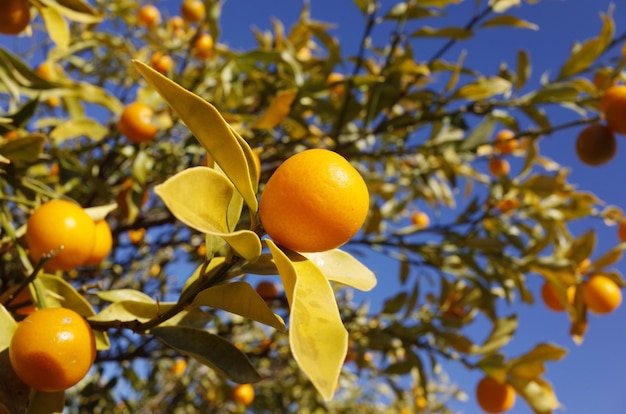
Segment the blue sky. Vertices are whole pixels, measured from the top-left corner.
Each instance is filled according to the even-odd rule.
[[[568,414],[604,413],[611,414],[626,413],[626,393],[622,390],[626,379],[626,361],[623,351],[626,335],[620,324],[626,317],[626,305],[606,317],[590,316],[588,331],[582,346],[575,345],[568,335],[569,323],[566,315],[550,312],[539,302],[534,306],[515,305],[511,310],[519,312],[520,324],[515,340],[504,349],[508,356],[514,356],[529,351],[537,342],[551,342],[567,349],[569,353],[562,361],[547,364],[546,378],[555,386],[559,399]],[[530,85],[537,85],[542,74],[557,74],[560,66],[567,58],[574,43],[597,35],[601,27],[600,12],[607,12],[611,3],[606,0],[572,0],[554,1],[544,0],[535,5],[511,9],[512,13],[539,25],[539,31],[516,29],[495,29],[482,31],[470,41],[457,44],[445,57],[455,61],[461,50],[468,50],[466,65],[493,74],[503,61],[514,68],[518,49],[524,49],[529,52],[533,69]],[[618,137],[618,155],[608,164],[601,167],[587,167],[578,161],[574,152],[574,142],[579,129],[568,129],[541,140],[540,148],[544,154],[571,168],[570,180],[580,187],[593,192],[609,204],[626,207],[626,195],[619,184],[626,177],[626,137]],[[297,19],[301,3],[292,0],[253,2],[246,0],[227,0],[223,8],[221,41],[231,47],[244,49],[255,44],[251,28],[270,30],[272,16],[281,19],[287,28]],[[334,34],[340,38],[344,54],[354,54],[362,33],[361,17],[350,0],[311,0],[312,17],[317,20],[338,23]],[[480,411],[474,400],[473,391],[481,373],[469,372],[459,365],[446,364],[453,381],[468,391],[470,401],[452,407],[460,412],[473,413]],[[385,280],[396,279],[396,274],[380,256],[373,256],[365,262],[378,273],[379,285],[370,293],[372,300],[389,296],[392,284]],[[589,220],[576,225],[575,230],[579,234],[592,227],[599,231],[597,251],[603,252],[618,242],[615,227],[604,228],[601,222]],[[467,0],[461,4],[449,7],[445,25],[463,25],[475,2]],[[426,59],[443,43],[439,40],[414,40],[413,46],[417,56]],[[626,4],[617,3],[614,15],[617,35],[626,31]],[[575,119],[576,115],[568,111],[557,111],[556,123]],[[530,413],[530,408],[519,398],[512,414]],[[534,292],[538,292],[541,282],[539,277],[529,276],[529,282]],[[385,28],[373,34],[381,40],[390,33]],[[437,25],[436,19],[429,19],[422,24]],[[617,268],[623,272],[624,264],[618,264]]]

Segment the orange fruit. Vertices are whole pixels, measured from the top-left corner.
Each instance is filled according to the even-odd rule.
[[[541,296],[544,303],[548,308],[556,312],[561,312],[565,310],[566,306],[563,302],[563,300],[555,288],[554,285],[546,281],[543,285],[541,289]],[[574,303],[574,299],[576,290],[575,286],[569,286],[566,291],[567,300],[570,305]]]
[[[486,413],[499,413],[507,411],[512,408],[515,402],[516,394],[512,386],[506,383],[503,384],[488,376],[481,379],[478,384],[476,390],[476,397],[479,405]]]
[[[278,294],[278,290],[275,285],[275,284],[269,281],[261,281],[256,287],[256,291],[259,296],[265,300],[271,300],[276,298]]]
[[[183,30],[184,26],[184,21],[181,16],[172,16],[169,21],[170,26],[173,31]]]
[[[231,396],[232,400],[239,405],[246,406],[250,405],[254,401],[255,395],[254,389],[252,385],[248,384],[239,384],[232,389]]]
[[[175,359],[171,368],[171,372],[176,376],[182,376],[186,370],[187,364],[186,360],[181,358],[176,358],[178,359]]]
[[[603,113],[608,126],[612,131],[624,135],[626,135],[626,108],[626,85],[614,85],[607,88],[602,97],[600,103],[600,108]]]
[[[626,242],[626,220],[623,221],[622,220],[618,226],[618,237],[621,243],[622,242]]]
[[[494,147],[495,151],[501,155],[509,154],[515,150],[518,146],[518,141],[514,138],[515,134],[512,130],[505,129],[498,132],[495,137],[494,143]]]
[[[260,218],[266,232],[278,244],[293,250],[304,252],[315,252],[333,249],[345,244],[359,231],[365,220],[369,207],[369,199],[368,188],[358,171],[344,158],[335,152],[323,149],[310,149],[289,157],[284,163],[280,165],[269,179],[260,198]]]
[[[3,305],[7,308],[14,308],[14,312],[19,315],[29,315],[37,310],[33,303],[31,293],[28,286],[23,289],[10,301]],[[17,287],[13,290],[15,293]]]
[[[518,208],[520,203],[518,199],[514,198],[509,198],[505,199],[502,199],[495,202],[495,208],[497,208],[502,213],[506,213],[510,211]]]
[[[95,359],[96,349],[94,337],[92,329],[83,317],[74,311],[66,308],[46,308],[33,313],[19,323],[14,333],[9,346],[9,354],[10,362],[16,374],[25,384],[34,389],[46,392],[58,392],[69,388],[76,384],[87,374]]]
[[[0,3],[0,33],[11,35],[15,35],[20,33],[27,27],[30,22],[30,8],[29,3],[25,0],[2,0]]]
[[[136,143],[143,143],[152,140],[158,132],[158,128],[150,122],[154,113],[151,107],[140,102],[133,102],[125,107],[118,122],[118,128],[121,133],[127,137],[129,141]]]
[[[25,237],[30,253],[30,257],[35,261],[39,261],[42,256],[51,252],[57,252],[46,264],[44,268],[50,271],[62,270],[66,271],[82,265],[89,257],[95,242],[96,234],[95,223],[87,213],[78,205],[64,200],[54,200],[46,202],[35,210],[28,220]]]
[[[344,83],[345,77],[343,74],[336,72],[332,72],[326,77],[326,82],[329,86],[330,93],[333,98],[339,98],[344,94],[345,90],[345,85]]]
[[[600,69],[594,74],[593,81],[594,86],[599,90],[603,90],[610,86],[617,84],[617,79],[612,77],[613,73],[613,69],[609,67],[605,67]]]
[[[132,229],[128,231],[128,236],[131,243],[138,245],[136,244],[140,244],[144,237],[146,232],[146,228],[140,228],[136,229]]]
[[[422,212],[416,212],[411,215],[411,221],[413,225],[418,227],[421,229],[428,227],[430,223],[430,219],[428,215],[426,213]]]
[[[622,294],[619,286],[612,280],[606,276],[598,275],[594,275],[582,284],[582,295],[583,301],[589,310],[596,314],[606,314],[612,312],[621,304],[622,298]]]
[[[590,166],[598,166],[606,163],[614,157],[617,151],[617,142],[614,134],[611,129],[604,125],[600,124],[591,124],[583,129],[579,134],[576,141],[576,153],[581,162]]]
[[[195,56],[203,59],[212,57],[214,49],[214,41],[212,35],[205,33],[201,33],[203,34],[198,35],[193,44],[193,52]]]
[[[138,24],[142,26],[150,27],[160,22],[161,18],[161,14],[158,8],[151,4],[147,4],[149,5],[145,5],[139,9],[137,17]]]
[[[152,56],[150,60],[150,64],[155,70],[163,74],[167,73],[172,68],[173,64],[173,59],[168,55],[161,52],[155,52]]]
[[[204,2],[200,0],[183,0],[181,7],[181,13],[182,17],[186,22],[195,23],[200,21],[204,19],[206,12],[206,10]]]
[[[510,171],[510,165],[508,161],[500,158],[490,158],[488,166],[489,171],[492,175],[497,177],[504,176],[508,175]]]
[[[95,241],[91,252],[87,260],[82,264],[86,266],[100,264],[108,255],[112,249],[113,241],[111,230],[107,220],[100,220],[95,223]]]

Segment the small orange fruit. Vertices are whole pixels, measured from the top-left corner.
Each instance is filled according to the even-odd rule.
[[[326,77],[326,82],[329,86],[330,93],[333,98],[340,98],[344,94],[345,90],[345,77],[343,74],[336,72],[332,72]]]
[[[424,212],[416,212],[411,215],[411,220],[412,224],[420,229],[422,229],[428,227],[430,223],[430,219],[428,215]]]
[[[144,228],[139,228],[137,229],[132,229],[128,231],[128,235],[129,239],[132,243],[136,245],[140,243],[143,239],[147,230]]]
[[[172,16],[169,21],[170,26],[173,31],[182,30],[184,27],[184,21],[181,16]]]
[[[29,3],[25,0],[2,0],[0,3],[0,33],[11,35],[15,35],[21,33],[28,25],[31,19]]]
[[[254,401],[255,395],[254,389],[252,385],[248,384],[239,384],[232,389],[231,397],[233,401],[240,405],[245,406],[249,406]]]
[[[507,199],[502,199],[495,202],[495,208],[499,210],[503,214],[516,209],[518,208],[520,203],[518,199],[514,198],[505,198]]]
[[[96,234],[95,223],[87,213],[79,206],[66,200],[51,200],[38,207],[28,219],[25,239],[28,246],[31,258],[35,261],[39,261],[43,255],[56,251],[55,256],[46,263],[45,268],[50,271],[65,270],[70,270],[83,264],[91,254],[95,242]]]
[[[596,314],[606,314],[612,312],[620,306],[622,299],[622,294],[618,285],[608,277],[600,275],[594,275],[582,284],[582,295],[583,301],[589,310]]]
[[[515,150],[518,146],[518,142],[513,131],[505,129],[498,132],[495,137],[494,146],[495,151],[501,155],[509,154]]]
[[[601,124],[591,124],[583,129],[579,134],[576,141],[576,153],[579,159],[584,163],[590,166],[598,166],[606,163],[614,157],[617,151],[617,142],[614,134],[610,128]]]
[[[176,376],[182,376],[186,370],[187,364],[186,360],[182,358],[179,358],[175,359],[171,368],[171,372]]]
[[[160,22],[161,18],[161,14],[158,8],[151,4],[147,4],[140,8],[138,12],[137,19],[139,25],[143,26],[150,27]]]
[[[508,175],[510,171],[510,165],[508,161],[500,158],[490,158],[488,168],[490,173],[494,176],[499,177]]]
[[[151,107],[140,102],[133,102],[125,107],[118,122],[118,128],[121,133],[127,137],[129,141],[136,143],[143,143],[152,140],[158,132],[158,128],[150,122],[154,113]]]
[[[214,48],[214,42],[213,37],[207,33],[203,33],[198,35],[193,44],[192,50],[195,56],[203,59],[209,58],[213,56]]]
[[[369,195],[367,186],[358,171],[344,158],[335,152],[323,149],[310,149],[292,156],[279,166],[269,179],[261,196],[259,209],[261,221],[267,234],[278,244],[293,250],[304,252],[316,252],[334,249],[348,242],[359,230],[363,224],[368,213],[369,205]]]
[[[501,413],[510,410],[514,405],[516,397],[515,391],[512,386],[507,383],[503,384],[488,376],[481,379],[478,384],[476,390],[476,397],[479,405],[486,413]]]
[[[184,21],[191,23],[195,23],[200,21],[204,19],[206,12],[205,5],[203,1],[199,0],[183,0],[181,7],[181,14]]]
[[[76,384],[87,374],[95,359],[96,349],[94,336],[91,328],[83,317],[74,311],[66,308],[46,308],[33,313],[19,323],[14,333],[9,346],[9,354],[10,362],[17,376],[27,385],[36,390],[47,392],[58,392],[69,388]]]
[[[566,307],[561,297],[558,293],[553,284],[546,281],[543,285],[541,289],[541,296],[544,303],[548,308],[556,312],[560,312],[565,311]],[[566,291],[567,300],[570,305],[574,304],[574,299],[576,290],[575,286],[569,286]]]
[[[621,221],[618,226],[618,237],[621,243],[626,242],[626,220],[622,221]]]
[[[602,97],[600,103],[600,108],[603,113],[608,126],[613,132],[626,135],[626,116],[623,115],[626,113],[626,85],[614,85],[607,88]]]
[[[113,241],[111,230],[107,221],[103,219],[96,222],[95,225],[95,241],[90,255],[83,265],[87,266],[100,264],[108,255],[112,249]]]
[[[151,66],[158,72],[164,74],[168,72],[172,68],[173,64],[173,59],[168,55],[161,52],[155,52],[152,56],[150,60]]]
[[[274,283],[267,281],[261,281],[256,287],[256,291],[259,296],[265,300],[272,300],[276,298],[278,294],[278,291]]]

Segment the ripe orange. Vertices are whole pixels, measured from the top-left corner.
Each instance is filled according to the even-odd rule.
[[[600,103],[600,108],[603,113],[608,126],[611,130],[622,135],[626,135],[626,116],[623,115],[626,113],[626,85],[614,85],[607,88],[602,97]]]
[[[172,68],[173,64],[173,59],[168,55],[161,52],[155,52],[150,59],[150,63],[153,68],[158,72],[164,74],[168,72]]]
[[[428,227],[430,223],[430,219],[428,215],[426,213],[422,212],[416,212],[411,215],[411,221],[413,225],[421,229]]]
[[[181,13],[182,17],[186,22],[195,23],[200,21],[204,19],[206,12],[205,5],[203,1],[199,0],[183,0],[181,7]]]
[[[187,365],[186,359],[178,358],[176,359],[175,359],[171,368],[171,372],[176,376],[183,376],[181,375],[185,372]]]
[[[582,298],[588,309],[595,314],[606,314],[612,312],[621,304],[622,298],[622,294],[619,286],[608,277],[600,275],[591,276],[587,281],[582,284]]]
[[[506,213],[510,211],[518,208],[520,203],[518,199],[514,198],[505,198],[507,199],[502,199],[495,202],[495,208],[497,209],[502,213]]]
[[[160,22],[161,18],[161,14],[158,8],[151,4],[147,4],[140,8],[138,12],[137,19],[139,25],[143,26],[150,27]]]
[[[259,296],[265,300],[271,300],[276,298],[278,294],[278,290],[275,285],[275,284],[269,281],[261,281],[256,287],[256,291]]]
[[[0,33],[11,35],[15,35],[20,33],[27,27],[30,22],[30,6],[26,0],[2,0],[0,3]]]
[[[214,41],[212,35],[205,33],[201,33],[194,41],[192,49],[195,56],[204,59],[209,58],[213,56],[214,48]]]
[[[507,383],[503,384],[488,376],[481,379],[478,384],[476,390],[476,396],[478,404],[486,413],[499,413],[507,411],[513,407],[516,396],[515,391],[512,386]]]
[[[254,401],[255,395],[254,389],[252,385],[248,384],[239,384],[232,389],[231,397],[233,401],[239,405],[246,406],[250,405]]]
[[[613,73],[613,69],[609,67],[605,67],[600,69],[594,74],[593,81],[594,86],[599,90],[603,90],[610,86],[615,85],[618,79],[612,78]]]
[[[147,105],[140,102],[133,102],[125,107],[118,122],[118,128],[121,133],[127,137],[129,141],[136,143],[143,143],[152,140],[158,132],[158,128],[151,123],[153,112],[152,108]]]
[[[260,218],[266,232],[276,243],[293,250],[304,252],[315,252],[329,250],[340,246],[347,242],[359,231],[365,220],[369,207],[369,198],[368,189],[361,175],[345,158],[334,152],[323,149],[310,149],[292,156],[280,165],[268,181],[260,199]]]
[[[87,260],[82,264],[86,266],[100,264],[108,255],[112,249],[113,241],[111,230],[107,221],[105,220],[100,220],[95,223],[95,241],[91,252]]]
[[[43,255],[56,251],[62,247],[53,258],[46,263],[45,268],[50,271],[62,270],[67,271],[83,264],[90,255],[95,242],[96,234],[95,223],[87,213],[79,206],[66,200],[52,200],[38,207],[28,219],[25,239],[30,251],[30,257],[35,261],[39,261]]]
[[[172,16],[169,21],[170,26],[173,31],[182,30],[184,27],[184,21],[181,16]]]
[[[622,220],[618,226],[618,235],[620,242],[626,242],[626,220],[623,221]]]
[[[504,176],[508,175],[510,171],[510,165],[508,161],[500,158],[490,158],[488,167],[489,171],[492,175],[497,177]]]
[[[554,285],[546,281],[543,285],[541,289],[541,296],[544,303],[548,308],[556,312],[560,312],[565,311],[566,307],[554,286]],[[569,286],[566,291],[567,300],[570,305],[573,304],[576,290],[575,286]]]
[[[617,151],[617,142],[614,133],[607,126],[600,124],[591,124],[583,129],[579,134],[576,141],[576,153],[579,159],[584,163],[590,166],[598,166],[606,163],[614,157]]]
[[[494,147],[495,151],[501,155],[509,154],[515,150],[518,146],[518,141],[514,138],[515,134],[512,130],[505,129],[498,132],[495,137],[494,143]]]
[[[94,336],[91,328],[83,317],[74,311],[66,308],[46,308],[31,314],[18,324],[9,346],[9,354],[10,362],[16,374],[25,384],[34,389],[46,392],[57,392],[70,388],[82,379],[87,373],[95,360],[96,350]]]
[[[137,229],[132,229],[128,231],[128,235],[129,239],[132,243],[136,245],[140,243],[143,239],[147,230],[144,228],[139,228]]]

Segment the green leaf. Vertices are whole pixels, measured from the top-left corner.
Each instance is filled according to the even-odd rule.
[[[388,314],[394,314],[400,311],[405,304],[408,298],[408,294],[405,292],[400,292],[395,295],[384,302],[383,307],[381,313]]]
[[[553,390],[550,384],[544,380],[540,378],[529,380],[523,378],[511,377],[509,380],[510,385],[514,388],[519,395],[523,397],[533,410],[535,414],[552,414],[553,410],[561,408],[561,404],[559,403]]]
[[[520,89],[524,86],[531,75],[531,67],[530,60],[529,56],[527,52],[523,50],[519,50],[517,56],[517,77],[515,85],[515,89]]]
[[[285,325],[281,318],[274,314],[263,299],[257,294],[252,286],[245,282],[234,282],[216,286],[204,290],[197,295],[192,304],[195,306],[208,306],[224,310],[267,325],[275,328],[280,331],[286,331]]]
[[[519,357],[511,359],[506,363],[510,375],[520,378],[524,378],[530,380],[540,377],[545,371],[544,363],[547,361],[556,361],[560,360],[567,354],[567,350],[551,344],[541,343],[535,346],[531,351]]]
[[[109,129],[96,120],[91,118],[75,118],[66,120],[55,127],[50,134],[50,138],[58,142],[61,142],[68,139],[81,137],[83,136],[98,141],[102,139],[108,135]]]
[[[234,131],[215,107],[203,99],[182,87],[141,62],[134,60],[135,66],[148,82],[168,103],[177,113],[223,171],[243,197],[250,210],[255,214],[258,209],[258,203],[256,197],[256,181],[252,175],[249,160],[253,159],[252,152],[248,145],[242,145],[243,140],[239,140]]]
[[[416,4],[421,6],[428,7],[433,7],[444,8],[450,4],[458,4],[462,2],[464,0],[416,0]]]
[[[518,323],[516,315],[511,315],[511,316],[493,321],[493,327],[488,337],[482,345],[478,346],[473,346],[471,352],[475,354],[487,354],[496,351],[508,343],[512,338],[517,328]]]
[[[340,372],[347,353],[348,343],[348,334],[342,322],[332,288],[324,275],[317,266],[303,256],[289,251],[289,256],[275,245],[271,240],[266,240],[280,274],[290,307],[289,341],[294,358],[300,367],[326,401],[331,399],[336,389]]]
[[[186,355],[191,357],[225,375],[234,382],[241,383],[252,383],[260,381],[262,378],[248,359],[239,349],[223,338],[203,330],[190,327],[176,326],[169,327],[158,327],[151,330],[152,334],[166,345]]]
[[[96,294],[99,298],[105,301],[111,302],[128,301],[134,301],[148,303],[154,303],[154,301],[151,297],[140,291],[132,289],[120,289],[116,290],[100,291],[96,292]]]
[[[449,38],[457,40],[462,40],[470,38],[474,35],[471,30],[466,29],[458,27],[453,27],[435,28],[424,26],[423,27],[412,33],[410,37],[440,37]]]
[[[102,16],[98,14],[98,12],[86,3],[80,0],[39,0],[49,7],[55,8],[58,12],[69,19],[80,23],[91,24],[100,22],[102,20]]]
[[[486,28],[507,26],[510,27],[523,28],[533,30],[538,30],[539,28],[537,25],[512,15],[498,15],[494,17],[483,22],[481,26]]]
[[[441,16],[443,13],[435,9],[417,5],[412,3],[410,4],[406,2],[399,2],[384,16],[385,19],[392,20],[406,20]]]
[[[552,282],[554,285],[567,286],[576,284],[576,274],[573,266],[570,260],[565,260],[563,259],[559,261],[549,258],[550,259],[534,259],[529,265],[529,271],[540,274],[546,279]]]
[[[12,113],[8,114],[4,114],[2,117],[2,122],[0,122],[0,135],[3,135],[11,130],[19,128],[24,127],[33,116],[39,103],[38,99],[32,99],[27,102],[23,105],[16,111]]]
[[[115,302],[101,310],[98,314],[89,318],[89,320],[98,321],[118,321],[127,322],[136,320],[143,323],[148,321],[171,309],[176,304],[172,302],[148,303],[141,301],[124,300]]]
[[[10,341],[17,326],[17,324],[11,315],[4,306],[0,304],[0,352],[8,348]]]
[[[261,245],[259,237],[253,232],[247,230],[231,231],[228,224],[229,207],[234,195],[234,188],[230,181],[223,175],[209,167],[194,167],[182,171],[154,188],[154,192],[161,198],[175,217],[190,227],[207,234],[224,238],[229,245],[242,257],[248,259],[257,258],[261,253]]]
[[[622,243],[614,247],[597,259],[591,263],[591,268],[597,271],[601,271],[603,269],[616,263],[622,259],[623,253],[626,248],[626,243]]]
[[[459,146],[459,150],[464,151],[469,151],[474,150],[480,146],[489,142],[493,133],[495,125],[495,121],[493,117],[487,114],[482,120],[466,138],[461,142]]]
[[[6,158],[18,168],[30,165],[36,161],[43,150],[46,139],[44,135],[36,133],[13,140],[7,141],[4,145],[0,146],[0,155]]]
[[[368,291],[375,287],[377,282],[375,274],[368,268],[350,254],[341,250],[336,249],[327,251],[315,253],[302,253],[302,255],[313,262],[329,280],[341,283],[358,289],[364,291]]]
[[[33,391],[26,414],[42,414],[61,413],[64,411],[65,395],[65,391],[50,393],[38,391]]]
[[[569,259],[575,263],[578,263],[587,258],[591,256],[596,244],[596,236],[595,231],[591,229],[580,236],[573,241],[570,247],[566,253],[565,257]]]
[[[521,0],[489,0],[489,5],[492,9],[494,12],[499,13],[505,12],[505,11],[514,6],[518,6],[521,4]]]
[[[462,86],[453,94],[452,99],[464,99],[476,101],[477,100],[483,100],[493,96],[503,94],[509,91],[512,87],[512,83],[506,79],[496,76],[485,78],[480,78],[474,82]]]
[[[41,282],[42,286],[53,294],[46,294],[46,302],[47,306],[62,306],[73,310],[85,317],[89,317],[95,315],[95,312],[89,302],[69,283],[60,277],[46,274],[42,274],[38,276],[37,281]]]
[[[45,24],[48,33],[50,37],[60,49],[66,49],[69,47],[70,39],[70,33],[68,24],[56,8],[44,5],[37,8]]]

